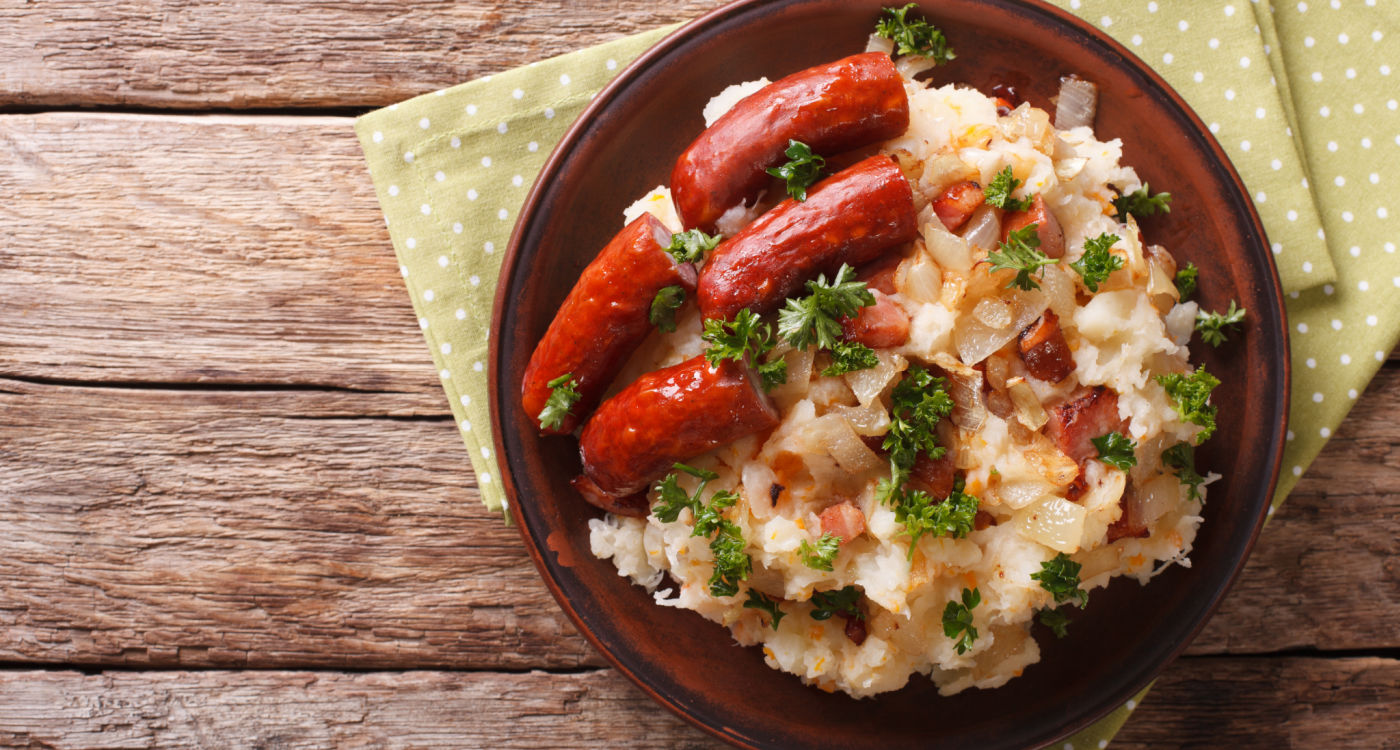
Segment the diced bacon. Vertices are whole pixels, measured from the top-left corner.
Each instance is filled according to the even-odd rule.
[[[857,280],[865,282],[868,289],[886,294],[896,294],[895,280],[900,263],[905,259],[903,255],[897,252],[890,252],[860,268],[857,275]]]
[[[978,510],[974,517],[974,530],[979,531],[994,526],[998,525],[996,518],[989,512],[982,510]]]
[[[936,499],[946,498],[952,491],[955,481],[955,465],[951,451],[945,451],[944,456],[936,460],[931,459],[921,452],[916,459],[911,469],[911,477],[924,485],[923,489]]]
[[[1048,308],[1038,319],[1019,334],[1019,350],[1021,358],[1030,374],[1039,379],[1054,383],[1066,378],[1076,367],[1056,314]]]
[[[1037,225],[1036,232],[1040,242],[1038,250],[1050,258],[1057,259],[1063,257],[1065,248],[1064,234],[1060,225],[1053,214],[1045,204],[1041,195],[1036,194],[1030,208],[1024,211],[1016,211],[1007,213],[1002,222],[1002,242],[1006,241],[1010,233],[1023,228],[1033,223]]]
[[[949,186],[939,197],[932,201],[932,209],[949,232],[955,232],[964,225],[984,202],[984,191],[978,183],[971,181],[962,181]]]
[[[1045,427],[1046,433],[1066,456],[1079,463],[1098,455],[1091,440],[1111,432],[1125,430],[1126,421],[1119,416],[1117,393],[1103,386],[1097,386],[1049,409],[1049,419]]]
[[[822,511],[819,517],[822,534],[830,534],[840,538],[840,544],[844,546],[863,534],[866,528],[866,522],[863,513],[850,501],[845,501],[829,507]]]
[[[876,291],[872,293],[876,300],[875,304],[861,308],[856,317],[842,319],[843,339],[849,342],[859,343],[872,348],[888,348],[900,346],[907,342],[909,336],[910,322],[908,317],[901,307],[883,293]]]
[[[1145,538],[1149,536],[1150,532],[1146,524],[1141,521],[1140,498],[1130,482],[1120,500],[1122,511],[1120,518],[1109,526],[1107,532],[1107,541],[1111,543],[1123,538]]]
[[[845,625],[844,632],[847,638],[852,641],[855,645],[859,646],[863,644],[867,637],[867,630],[865,622],[862,618],[846,616],[843,616],[845,620]]]

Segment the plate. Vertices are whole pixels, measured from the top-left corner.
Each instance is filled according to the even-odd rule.
[[[1145,588],[1125,579],[1097,592],[1067,639],[1041,642],[1042,660],[1002,688],[940,697],[932,683],[917,675],[900,691],[861,701],[815,689],[765,665],[760,649],[738,647],[726,629],[691,612],[656,606],[647,594],[590,553],[587,520],[600,515],[567,485],[580,470],[575,439],[540,438],[519,400],[521,378],[530,354],[582,269],[622,225],[622,208],[668,178],[674,160],[704,127],[700,109],[729,83],[782,75],[863,50],[882,6],[871,0],[742,1],[724,7],[685,26],[639,58],[599,95],[552,153],[526,202],[505,257],[492,325],[490,384],[494,439],[510,511],[545,582],[572,621],[614,666],[660,703],[707,732],[745,747],[1039,747],[1086,727],[1143,688],[1200,630],[1237,575],[1259,531],[1276,481],[1287,426],[1288,348],[1280,288],[1262,227],[1238,175],[1201,122],[1174,91],[1131,53],[1084,22],[1046,4],[1000,0],[946,0],[924,4],[924,15],[945,31],[958,58],[930,74],[938,82],[964,82],[984,90],[1006,83],[1032,104],[1049,109],[1061,76],[1073,73],[1097,83],[1101,93],[1095,134],[1123,140],[1123,160],[1156,189],[1173,193],[1172,213],[1144,221],[1144,234],[1202,269],[1198,299],[1207,308],[1222,309],[1234,298],[1251,312],[1248,330],[1218,350],[1196,345],[1192,354],[1225,382],[1215,393],[1220,429],[1198,452],[1198,464],[1226,475],[1212,489],[1190,568],[1171,567]]]

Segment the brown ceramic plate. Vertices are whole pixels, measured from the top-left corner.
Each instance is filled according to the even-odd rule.
[[[945,31],[959,57],[932,74],[937,81],[962,81],[985,90],[995,83],[1011,83],[1033,104],[1049,109],[1061,75],[1073,73],[1096,82],[1102,92],[1095,132],[1124,142],[1124,158],[1155,188],[1173,193],[1171,215],[1144,222],[1145,235],[1202,268],[1199,298],[1207,308],[1222,308],[1234,298],[1251,312],[1247,332],[1218,350],[1200,347],[1192,354],[1225,382],[1216,392],[1220,431],[1198,454],[1199,463],[1226,476],[1212,489],[1190,568],[1172,568],[1145,587],[1124,579],[1099,592],[1064,641],[1041,637],[1042,660],[1003,688],[943,698],[918,674],[905,689],[864,702],[824,693],[764,665],[760,649],[738,647],[725,629],[691,612],[655,606],[647,594],[590,554],[586,520],[600,515],[567,485],[580,469],[574,438],[540,438],[519,403],[521,376],[533,348],[581,270],[622,224],[621,209],[655,185],[667,183],[673,161],[703,127],[703,104],[727,84],[788,73],[862,50],[882,6],[879,0],[746,1],[729,5],[684,27],[641,57],[604,90],[556,148],[527,200],[506,256],[494,313],[490,376],[494,438],[512,514],[545,581],[573,622],[613,664],[659,702],[708,732],[739,745],[761,747],[1037,747],[1077,731],[1124,702],[1185,648],[1221,600],[1253,545],[1276,480],[1285,433],[1288,349],[1279,286],[1264,234],[1240,181],[1217,144],[1179,96],[1127,50],[1076,18],[1043,4],[997,0],[926,1],[925,14]]]

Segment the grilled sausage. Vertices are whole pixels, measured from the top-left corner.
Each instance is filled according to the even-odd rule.
[[[985,201],[984,191],[978,183],[971,181],[962,181],[949,186],[931,204],[932,209],[949,232],[955,232],[962,227]]]
[[[729,319],[746,307],[761,315],[774,309],[820,272],[835,272],[843,262],[854,266],[874,259],[888,249],[916,238],[917,224],[911,188],[893,159],[877,154],[819,183],[801,203],[788,198],[717,247],[707,262],[699,280],[697,293],[702,314],[707,318]]]
[[[591,412],[628,358],[650,332],[649,310],[656,293],[666,286],[679,285],[690,295],[696,287],[696,270],[688,263],[679,263],[663,249],[670,243],[671,233],[653,216],[645,213],[616,235],[581,275],[531,356],[522,381],[522,402],[526,413],[536,420],[551,394],[548,382],[568,373],[576,380],[580,398],[558,428],[540,430],[547,434],[568,434]]]
[[[1075,363],[1055,313],[1047,308],[1040,317],[1019,334],[1019,353],[1029,373],[1038,379],[1053,383],[1061,381],[1075,369]]]
[[[1002,242],[1005,242],[1011,232],[1021,229],[1032,223],[1036,224],[1036,232],[1040,242],[1038,249],[1049,258],[1058,259],[1064,256],[1065,244],[1063,231],[1054,215],[1045,204],[1041,194],[1035,194],[1030,209],[1023,211],[1009,212],[1003,220]]]
[[[887,54],[872,52],[849,57],[792,74],[743,99],[705,131],[680,155],[671,175],[671,192],[679,215],[686,227],[709,229],[725,211],[741,203],[753,200],[769,180],[765,170],[783,164],[789,140],[804,141],[815,153],[831,155],[901,135],[909,126],[909,109],[903,81]]]
[[[776,427],[780,418],[766,395],[760,390],[757,376],[746,366],[727,359],[713,366],[701,355],[682,363],[644,375],[601,405],[584,427],[579,441],[583,474],[572,483],[589,502],[614,513],[643,516],[647,511],[644,493],[650,483],[668,473],[676,461],[684,461],[751,434]]]

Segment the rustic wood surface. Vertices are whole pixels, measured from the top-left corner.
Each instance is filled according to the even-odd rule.
[[[557,610],[511,530],[480,509],[469,467],[406,298],[348,116],[377,105],[704,12],[716,2],[365,3],[0,2],[0,167],[0,596],[0,745],[65,747],[714,746],[611,671]],[[1388,363],[1262,537],[1239,583],[1184,657],[1170,667],[1115,747],[1400,747],[1400,470],[1400,366]]]

